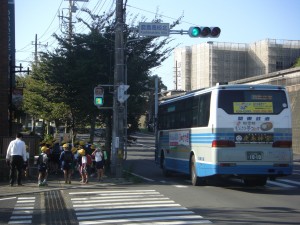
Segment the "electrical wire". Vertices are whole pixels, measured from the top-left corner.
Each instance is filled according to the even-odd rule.
[[[58,14],[62,4],[64,0],[62,0],[57,11],[52,20],[50,24],[46,30],[41,36],[38,40],[42,39],[43,37],[47,32],[50,28],[56,18]]]
[[[160,16],[164,18],[172,19],[173,20],[177,20],[178,18],[171,17],[169,16],[165,16],[165,15],[150,11],[136,7],[131,5],[126,5],[129,7],[145,12],[156,15]],[[192,25],[196,25],[196,24],[186,21],[182,21],[180,22]]]

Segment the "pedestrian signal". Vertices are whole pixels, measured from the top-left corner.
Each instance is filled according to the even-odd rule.
[[[104,102],[104,91],[103,87],[99,86],[98,86],[94,88],[94,105],[98,107],[101,106],[103,106]]]

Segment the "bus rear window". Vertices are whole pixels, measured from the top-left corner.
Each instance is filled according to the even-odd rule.
[[[218,107],[223,109],[226,113],[231,114],[279,114],[284,109],[288,107],[288,105],[285,92],[281,90],[220,90],[218,100]]]

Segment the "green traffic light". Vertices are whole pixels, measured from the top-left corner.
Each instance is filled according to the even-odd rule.
[[[190,37],[195,38],[199,38],[197,37],[204,38],[208,37],[212,38],[216,38],[219,37],[220,33],[221,33],[221,29],[218,27],[205,27],[193,26],[189,28],[188,32],[187,32]]]
[[[95,97],[95,105],[100,106],[102,106],[104,102],[103,99],[103,97]]]
[[[191,31],[191,35],[194,37],[198,37],[200,35],[201,31],[202,30],[198,27],[193,27]]]

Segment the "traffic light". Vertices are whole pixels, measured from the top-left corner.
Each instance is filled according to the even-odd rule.
[[[104,91],[103,87],[99,86],[98,86],[94,88],[94,105],[98,107],[103,106],[104,102]]]
[[[195,38],[201,37],[204,38],[208,37],[215,38],[219,37],[220,33],[221,33],[221,29],[218,27],[206,27],[192,26],[194,27],[190,27],[188,31],[189,36]]]
[[[103,97],[95,97],[95,105],[98,106],[102,106],[104,104],[104,100]]]

